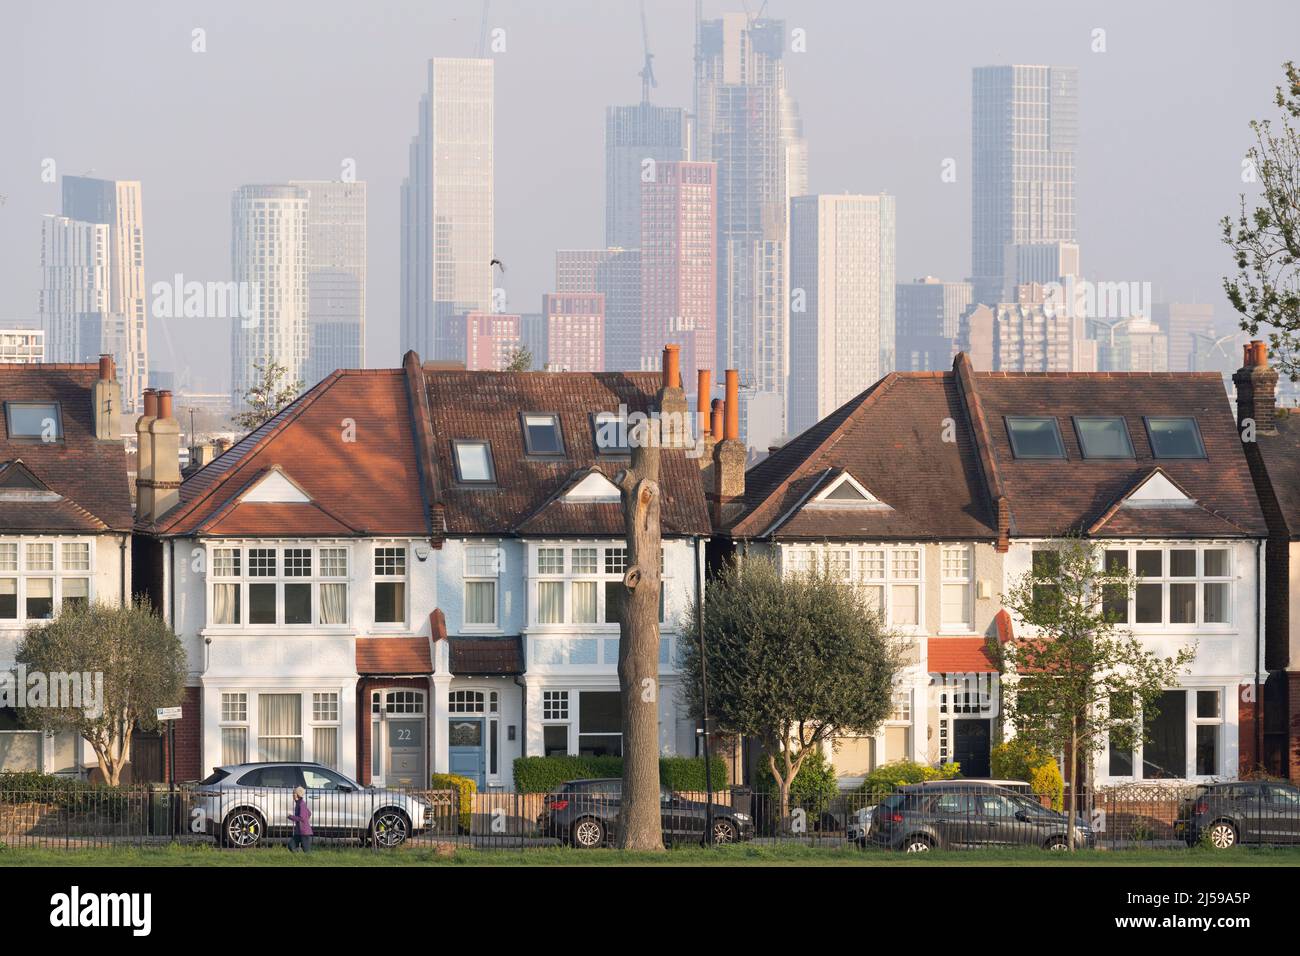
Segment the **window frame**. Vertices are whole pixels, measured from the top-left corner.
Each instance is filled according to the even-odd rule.
[[[1110,766],[1112,748],[1108,743],[1105,749],[1107,764],[1106,778],[1132,782],[1155,782],[1165,784],[1180,780],[1198,782],[1215,780],[1231,773],[1233,768],[1224,769],[1227,760],[1228,724],[1227,710],[1234,697],[1232,690],[1221,685],[1196,683],[1193,677],[1192,682],[1184,685],[1162,688],[1162,693],[1182,693],[1184,702],[1183,723],[1184,768],[1182,776],[1174,777],[1146,776],[1145,738],[1146,722],[1144,716],[1138,715],[1144,732],[1136,736],[1130,755],[1132,772],[1128,774],[1115,774]],[[1214,727],[1215,767],[1213,772],[1206,774],[1198,773],[1197,754],[1199,731],[1201,726]],[[1200,717],[1198,710],[1199,693],[1214,692],[1218,699],[1218,715],[1211,717]]]
[[[628,458],[631,454],[631,445],[604,447],[600,444],[601,422],[602,417],[617,424],[621,423],[619,430],[624,440],[628,440],[627,418],[617,412],[605,411],[594,411],[589,414],[592,431],[593,450],[599,458]]]
[[[477,632],[499,632],[501,625],[501,588],[502,568],[500,541],[489,544],[479,543],[466,543],[462,557],[462,630]],[[492,620],[487,622],[471,622],[468,618],[470,584],[492,584]],[[470,564],[473,555],[481,556],[482,552],[491,552],[492,574],[485,573],[480,566]]]
[[[1234,616],[1236,581],[1236,565],[1235,550],[1230,542],[1212,541],[1161,542],[1102,542],[1101,559],[1105,569],[1108,551],[1126,553],[1128,572],[1134,575],[1134,587],[1126,597],[1126,614],[1116,621],[1117,626],[1130,628],[1137,632],[1230,631],[1236,627]],[[1172,585],[1194,586],[1196,597],[1195,619],[1189,623],[1171,621]],[[1159,622],[1137,620],[1137,605],[1139,588],[1157,586],[1161,587],[1161,618]],[[1205,616],[1207,585],[1226,586],[1227,595],[1224,603],[1228,620],[1207,622]],[[1190,550],[1196,553],[1196,572],[1190,576],[1176,576],[1172,574],[1172,552]],[[1137,554],[1144,551],[1157,551],[1161,553],[1161,573],[1157,575],[1137,575]],[[1226,575],[1206,575],[1206,552],[1224,551],[1227,556]]]
[[[1072,423],[1082,459],[1087,460],[1119,461],[1124,460],[1134,460],[1136,456],[1132,439],[1127,420],[1124,416],[1072,416]],[[1128,449],[1128,453],[1115,455],[1092,454],[1088,452],[1083,429],[1079,427],[1081,422],[1085,423],[1100,422],[1117,422],[1121,425],[1123,437]]]
[[[42,401],[15,399],[4,401],[6,434],[8,440],[50,444],[63,442],[65,435],[62,414],[62,403],[58,400]],[[56,434],[53,440],[48,442],[43,438],[40,432],[33,434],[26,433],[16,434],[14,430],[14,410],[21,407],[42,407],[47,406],[52,407],[52,414],[56,429]]]
[[[618,620],[608,620],[607,585],[623,580],[627,562],[627,545],[605,541],[580,540],[572,541],[537,540],[528,542],[526,548],[527,573],[526,578],[528,605],[526,617],[528,631],[542,633],[608,633],[618,630]],[[562,584],[562,617],[560,621],[548,622],[540,620],[541,601],[540,594],[542,584]],[[595,584],[595,620],[576,621],[574,593],[575,585]],[[665,550],[661,545],[660,569],[661,573],[660,620],[661,630],[666,621],[666,594],[675,577],[666,573]],[[544,551],[562,551],[562,571],[542,570],[541,558]],[[595,557],[594,570],[589,570],[585,552],[593,552]],[[575,552],[584,552],[581,564],[576,558]]]
[[[1157,415],[1153,416],[1142,416],[1153,458],[1157,460],[1206,460],[1208,456],[1203,437],[1200,430],[1198,421],[1195,416],[1181,415]],[[1151,424],[1152,420],[1159,421],[1186,421],[1191,423],[1193,436],[1199,448],[1199,454],[1186,454],[1182,455],[1162,454],[1157,449],[1154,435]]]
[[[884,624],[907,634],[923,634],[926,630],[927,580],[925,542],[824,542],[811,544],[782,544],[781,549],[781,570],[783,575],[808,571],[814,563],[828,571],[832,571],[830,552],[850,551],[849,577],[840,580],[852,586],[873,611],[866,593],[872,589],[881,589],[881,601],[878,611]],[[915,623],[895,623],[894,587],[912,587],[916,593],[917,619]],[[917,577],[907,577],[897,574],[896,557],[915,551]],[[864,572],[870,554],[878,554],[883,562],[879,576],[867,576]],[[972,552],[972,576],[974,559]]]
[[[344,631],[352,627],[355,572],[351,542],[340,540],[214,540],[206,541],[205,608],[205,626],[223,631],[246,631],[270,628],[292,632],[315,630]],[[311,603],[310,622],[286,623],[286,585],[306,585],[310,587]],[[275,589],[276,621],[251,623],[251,585],[272,585]],[[344,621],[324,623],[322,588],[327,585],[343,585],[345,592],[343,605]],[[235,587],[237,595],[237,621],[221,623],[215,619],[217,587]],[[274,575],[253,574],[250,553],[255,550],[274,551]],[[288,552],[305,551],[310,553],[310,575],[287,574],[290,565]],[[324,553],[342,551],[345,564],[344,575],[325,573]],[[219,572],[227,552],[237,554],[237,572],[232,574]]]
[[[526,455],[533,458],[554,459],[562,459],[567,457],[566,448],[560,416],[557,412],[539,411],[519,412],[519,421]],[[528,422],[529,418],[542,418],[549,417],[553,425],[559,447],[559,451],[541,451],[534,449]]]
[[[1004,415],[1004,424],[1013,456],[1018,461],[1056,461],[1069,460],[1067,455],[1057,417],[1044,415]],[[1012,422],[1039,422],[1044,421],[1051,423],[1059,454],[1054,455],[1032,454],[1022,453],[1018,447],[1015,431],[1012,426]]]
[[[372,620],[376,630],[400,631],[407,628],[411,615],[411,598],[410,575],[412,564],[410,542],[400,541],[373,541],[370,548],[371,576]],[[378,613],[377,588],[382,583],[402,583],[401,619],[397,621],[378,621]],[[402,557],[402,574],[380,574],[378,562],[380,550],[394,550],[400,552]]]
[[[497,483],[494,458],[490,441],[485,439],[453,439],[451,443],[452,447],[452,457],[457,483],[478,486],[494,485]],[[461,449],[468,446],[480,446],[484,449],[488,474],[488,478],[469,478],[465,477],[460,455]]]
[[[56,619],[68,600],[83,598],[79,595],[69,596],[65,594],[65,584],[73,580],[85,582],[85,604],[92,604],[96,599],[95,579],[97,571],[95,538],[82,536],[30,535],[0,536],[0,548],[13,547],[13,568],[0,568],[0,580],[14,581],[14,617],[0,617],[0,627],[23,627]],[[50,580],[50,596],[51,612],[49,616],[31,617],[27,615],[30,582],[37,580]],[[50,547],[50,568],[32,567],[29,555],[31,546]],[[70,546],[84,546],[86,557],[86,567],[68,567],[66,547]]]

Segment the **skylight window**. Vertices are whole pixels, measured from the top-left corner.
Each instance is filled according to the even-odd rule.
[[[453,440],[453,446],[458,481],[466,483],[495,483],[494,466],[490,444],[486,441]]]
[[[1014,456],[1019,459],[1062,459],[1066,457],[1057,421],[1054,417],[1006,417],[1006,424]]]
[[[558,416],[551,413],[523,413],[522,419],[526,450],[528,454],[542,456],[563,456],[564,448]]]
[[[595,412],[592,417],[594,440],[597,453],[603,455],[626,455],[630,454],[627,438],[627,426],[624,418],[618,412]]]
[[[58,402],[5,402],[8,438],[27,438],[50,441],[61,440],[63,436],[60,407]]]
[[[1196,420],[1190,417],[1147,417],[1145,421],[1154,456],[1158,458],[1206,458],[1206,453]]]
[[[1090,459],[1133,459],[1135,455],[1125,419],[1119,416],[1107,417],[1075,417],[1073,421],[1084,457]]]

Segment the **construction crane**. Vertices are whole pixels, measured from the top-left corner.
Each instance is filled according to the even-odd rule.
[[[644,58],[644,64],[642,70],[638,74],[642,81],[642,103],[647,105],[650,101],[650,88],[657,88],[657,82],[653,70],[653,54],[649,51],[648,30],[646,17],[645,0],[641,0],[640,7],[641,27],[643,36]]]

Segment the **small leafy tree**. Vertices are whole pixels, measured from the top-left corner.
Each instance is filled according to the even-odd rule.
[[[288,369],[273,359],[266,363],[254,363],[253,367],[256,374],[256,382],[247,389],[243,396],[246,410],[234,415],[232,419],[237,426],[252,431],[276,415],[282,407],[295,400],[304,388],[304,383],[300,380],[288,382]]]
[[[1071,774],[1073,793],[1079,793],[1079,767],[1084,767],[1090,806],[1094,756],[1111,742],[1130,747],[1143,735],[1143,724],[1156,714],[1156,703],[1163,689],[1176,683],[1179,674],[1195,656],[1195,646],[1185,647],[1172,657],[1158,658],[1118,622],[1138,579],[1116,560],[1103,566],[1100,547],[1082,538],[1067,538],[1054,548],[1034,551],[1032,570],[1019,578],[1004,596],[1004,603],[1030,630],[1000,647],[1006,688],[1001,700],[1007,719],[1026,747],[1049,753],[1065,753],[1077,771]],[[1069,813],[1068,843],[1075,847],[1075,802]]]
[[[1239,215],[1222,219],[1223,240],[1232,253],[1237,274],[1223,279],[1224,292],[1241,317],[1241,328],[1256,336],[1262,324],[1271,327],[1268,338],[1278,366],[1294,381],[1300,376],[1300,135],[1290,121],[1300,117],[1300,70],[1291,60],[1284,64],[1286,83],[1276,89],[1274,101],[1283,113],[1275,128],[1271,120],[1253,120],[1250,124],[1256,140],[1243,163],[1243,181],[1258,180],[1262,193],[1257,207],[1248,211],[1246,195],[1241,195]]]
[[[507,363],[503,371],[514,372],[525,372],[531,370],[533,363],[533,356],[530,349],[521,344],[515,347],[508,353]]]
[[[181,703],[187,664],[182,642],[146,602],[121,607],[99,603],[81,606],[65,606],[56,619],[30,627],[17,650],[16,659],[30,673],[40,672],[49,679],[58,674],[98,675],[103,700],[85,701],[86,683],[82,681],[83,699],[80,706],[31,708],[25,711],[25,720],[48,732],[74,731],[91,744],[106,783],[119,785],[123,768],[130,762],[132,735],[137,726],[150,731],[157,728],[155,709]]]
[[[841,734],[873,734],[890,712],[893,682],[902,662],[899,644],[849,586],[819,571],[785,577],[769,559],[750,557],[729,562],[710,587],[703,608],[703,629],[708,668],[710,714],[724,730],[757,738],[767,752],[768,767],[779,792],[782,821],[789,821],[791,788],[803,764],[822,744]],[[695,608],[686,615],[683,646],[684,694],[693,714],[700,716],[701,662]]]

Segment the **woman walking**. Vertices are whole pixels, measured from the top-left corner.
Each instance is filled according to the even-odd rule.
[[[294,812],[287,817],[293,822],[293,833],[289,845],[290,852],[294,851],[295,847],[300,847],[304,853],[309,852],[313,833],[310,821],[312,813],[311,809],[305,797],[305,789],[301,786],[294,789]]]

